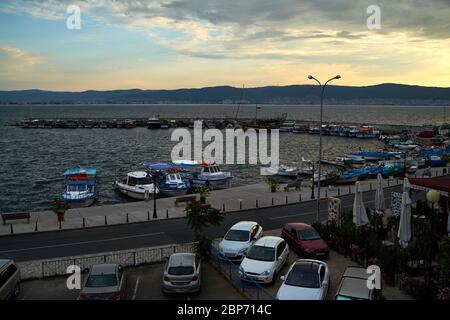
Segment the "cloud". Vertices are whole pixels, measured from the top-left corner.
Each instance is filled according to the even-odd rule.
[[[29,53],[21,49],[8,46],[0,44],[0,70],[4,72],[9,71],[29,68],[39,63],[41,59],[37,56]]]

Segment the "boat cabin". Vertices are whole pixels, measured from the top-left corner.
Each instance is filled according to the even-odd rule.
[[[153,184],[153,179],[151,175],[144,171],[137,171],[135,172],[131,172],[127,174],[127,178],[124,180],[124,184],[131,186],[142,185],[146,185]]]

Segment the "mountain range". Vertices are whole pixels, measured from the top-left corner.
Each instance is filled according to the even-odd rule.
[[[5,104],[40,103],[58,104],[125,103],[172,103],[176,104],[185,103],[236,103],[240,101],[244,103],[271,104],[316,104],[320,102],[320,88],[316,85],[290,85],[288,86],[268,86],[243,89],[229,86],[221,86],[192,89],[154,90],[128,89],[124,90],[69,92],[38,90],[39,89],[6,91],[0,91],[0,103]],[[450,105],[450,88],[416,86],[399,84],[380,84],[369,86],[327,86],[325,93],[325,102],[335,104],[367,104],[390,105]]]

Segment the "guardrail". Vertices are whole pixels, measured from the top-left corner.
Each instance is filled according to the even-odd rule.
[[[41,277],[44,278],[58,276],[67,274],[66,271],[70,265],[77,265],[83,270],[90,267],[95,264],[104,263],[115,263],[120,264],[125,267],[162,262],[167,257],[174,253],[185,252],[193,252],[194,250],[193,243],[184,243],[186,244],[181,244],[150,248],[129,250],[120,252],[115,252],[98,255],[88,255],[55,260],[42,261],[41,266]]]
[[[213,245],[211,248],[210,261],[231,283],[246,296],[251,300],[275,300],[276,298],[268,291],[264,288],[258,283],[250,279],[247,281],[242,281],[239,276],[238,267],[231,261],[228,258],[224,257],[219,258],[219,253],[217,249]]]

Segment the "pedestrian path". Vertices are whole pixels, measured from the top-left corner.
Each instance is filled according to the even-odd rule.
[[[55,214],[51,211],[32,212],[30,222],[23,220],[15,220],[9,221],[5,224],[0,225],[0,236],[4,235],[84,228],[139,222],[151,221],[186,217],[185,204],[175,205],[175,198],[162,198],[156,200],[156,218],[153,212],[153,200],[98,206],[76,209],[69,209],[65,214],[65,221],[59,223]],[[265,182],[255,184],[214,191],[208,197],[206,201],[216,208],[227,213],[243,210],[271,207],[308,201],[312,201],[311,196],[311,189],[309,185],[303,185],[301,190],[284,191],[285,184],[281,184],[278,192],[272,193]],[[342,185],[322,188],[320,198],[339,197],[354,193],[354,185]],[[376,180],[361,180],[362,191],[376,190]],[[384,179],[383,184],[385,188],[401,184],[403,180],[396,178]],[[443,168],[432,168],[431,176],[443,175]],[[423,171],[419,170],[415,176],[422,177]],[[317,197],[317,187],[313,194]]]

